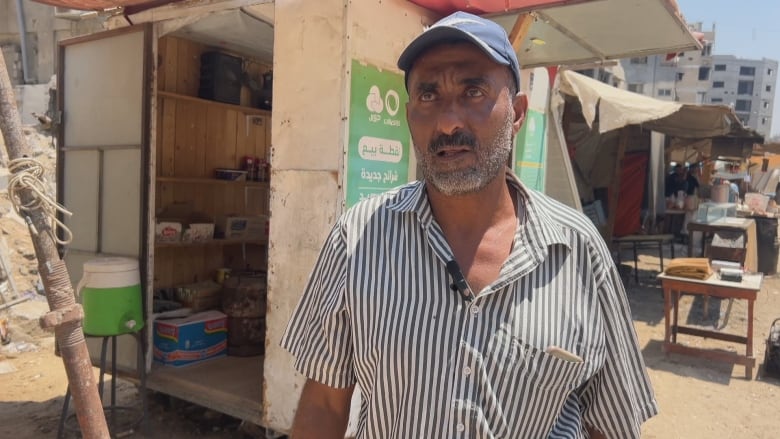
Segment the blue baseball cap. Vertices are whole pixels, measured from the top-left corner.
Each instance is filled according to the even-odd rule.
[[[507,66],[511,71],[514,77],[518,92],[520,88],[520,66],[515,51],[510,42],[506,32],[501,26],[494,22],[469,13],[458,11],[440,20],[427,29],[407,46],[400,56],[397,63],[398,67],[405,72],[405,82],[408,82],[408,75],[416,60],[423,52],[435,45],[448,42],[465,41],[475,45],[498,64]]]

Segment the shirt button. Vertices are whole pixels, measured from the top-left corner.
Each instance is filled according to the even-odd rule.
[[[480,310],[479,306],[475,305],[472,305],[470,309],[472,314],[476,315],[477,314],[478,314]]]
[[[463,370],[463,374],[467,376],[471,374],[472,370],[471,368],[467,366]]]
[[[461,423],[457,424],[456,428],[458,432],[463,432],[465,430],[465,426]]]

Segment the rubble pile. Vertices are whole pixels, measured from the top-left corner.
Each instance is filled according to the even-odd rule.
[[[11,357],[20,353],[36,349],[35,340],[50,335],[41,329],[37,318],[48,310],[48,305],[39,279],[38,264],[31,238],[24,220],[14,211],[7,189],[9,175],[6,148],[0,135],[0,357]],[[25,126],[23,129],[32,157],[41,162],[46,170],[46,178],[50,185],[51,195],[55,194],[56,152],[52,136],[44,126]]]

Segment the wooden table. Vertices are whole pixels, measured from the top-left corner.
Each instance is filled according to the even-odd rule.
[[[700,280],[668,276],[662,273],[657,277],[661,281],[664,293],[665,336],[664,341],[664,350],[667,354],[671,352],[690,355],[712,360],[744,365],[746,369],[746,379],[752,379],[753,371],[756,361],[753,355],[753,327],[754,303],[762,284],[763,274],[745,274],[741,283],[720,280],[716,273],[705,280]],[[747,329],[747,336],[741,336],[679,325],[678,320],[679,300],[681,293],[685,293],[733,299],[744,299],[748,301]],[[746,345],[746,355],[690,347],[677,343],[677,333],[734,342]]]
[[[720,231],[738,231],[744,234],[745,248],[745,255],[744,266],[747,271],[752,272],[757,272],[757,248],[756,227],[754,219],[727,217],[708,223],[703,223],[692,221],[688,223],[687,228],[689,232],[688,249],[688,257],[696,257],[694,254],[692,232],[697,231],[702,232],[701,249],[701,256],[704,256],[706,237]]]

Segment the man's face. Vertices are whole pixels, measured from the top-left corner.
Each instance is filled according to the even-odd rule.
[[[407,118],[418,159],[424,178],[444,195],[463,195],[478,192],[503,172],[511,152],[514,137],[524,118],[527,102],[524,95],[513,96],[510,87],[514,80],[509,68],[496,63],[475,46],[465,42],[435,46],[421,55],[415,62],[409,73],[408,86],[410,97],[407,107]]]
[[[686,172],[685,168],[679,165],[678,164],[675,168],[675,172],[678,177],[684,177],[686,173]]]

